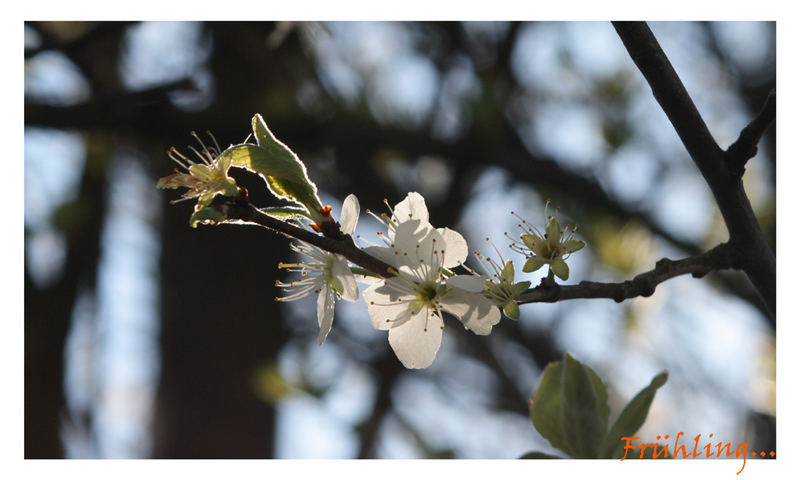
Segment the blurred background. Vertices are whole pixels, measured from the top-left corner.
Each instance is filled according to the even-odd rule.
[[[435,365],[423,371],[405,370],[389,348],[385,332],[372,330],[363,301],[337,304],[335,325],[324,346],[317,346],[315,298],[278,305],[275,280],[288,278],[275,265],[292,259],[287,240],[259,228],[234,225],[190,229],[191,202],[169,205],[179,192],[155,190],[156,179],[174,171],[165,151],[173,145],[185,152],[193,131],[211,131],[223,146],[246,140],[253,113],[261,113],[276,136],[297,152],[336,216],[344,196],[356,192],[363,210],[383,211],[383,198],[395,205],[410,190],[425,195],[433,224],[462,231],[473,249],[497,258],[486,236],[521,267],[502,235],[518,233],[512,211],[541,226],[547,198],[565,222],[576,223],[589,246],[570,259],[571,280],[620,281],[652,268],[658,258],[696,254],[728,238],[710,192],[609,23],[424,22],[420,23],[29,22],[25,23],[25,457],[34,458],[515,458],[533,449],[558,454],[533,428],[527,416],[528,403],[544,367],[568,351],[593,367],[609,386],[612,416],[660,370],[670,373],[639,436],[646,440],[680,431],[767,450],[775,448],[775,325],[744,276],[734,271],[662,283],[652,297],[628,301],[586,300],[523,306],[519,322],[504,318],[488,338],[471,335],[450,318]],[[775,83],[775,23],[654,23],[650,25],[719,144],[726,148],[755,114]],[[752,204],[774,248],[775,216],[775,135],[771,127],[743,178]],[[259,178],[235,171],[257,206],[272,205]],[[363,214],[357,232],[370,239],[381,226]],[[537,282],[545,270],[516,277]]]

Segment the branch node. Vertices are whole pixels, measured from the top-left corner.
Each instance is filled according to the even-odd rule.
[[[743,129],[735,142],[729,146],[725,153],[725,161],[731,173],[735,178],[739,178],[744,174],[746,162],[755,157],[758,151],[758,144],[765,132],[775,120],[776,114],[776,95],[774,87],[770,92],[761,109],[754,119]]]

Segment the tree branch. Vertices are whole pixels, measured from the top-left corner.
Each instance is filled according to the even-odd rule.
[[[652,295],[659,284],[667,280],[680,275],[689,274],[696,278],[700,278],[712,271],[733,268],[731,249],[728,243],[722,243],[710,250],[698,255],[678,260],[672,260],[665,258],[658,261],[654,269],[640,274],[632,279],[619,283],[603,283],[587,281],[583,281],[576,285],[549,285],[544,283],[524,293],[518,300],[520,304],[533,303],[551,303],[564,300],[603,298],[611,299],[618,303],[628,299],[641,296],[646,297]]]
[[[537,303],[552,303],[569,299],[609,298],[619,303],[627,299],[641,296],[647,297],[653,294],[657,285],[673,277],[685,274],[689,274],[698,279],[712,271],[734,268],[732,249],[728,243],[723,243],[704,253],[679,260],[660,259],[653,270],[638,275],[631,280],[619,283],[606,283],[583,281],[576,285],[550,285],[545,282],[521,295],[518,299],[518,304]],[[386,278],[394,276],[395,268],[371,256],[355,245],[351,236],[340,234],[339,239],[332,236],[322,236],[265,214],[246,200],[233,197],[220,196],[215,198],[211,205],[224,214],[230,220],[239,220],[243,222],[258,225],[308,243],[326,251],[342,255],[355,264]]]
[[[656,99],[675,129],[688,152],[711,189],[730,234],[729,242],[733,259],[732,266],[744,270],[773,315],[775,311],[776,271],[775,255],[770,248],[757,220],[744,190],[741,177],[732,173],[726,161],[726,155],[713,138],[676,72],[645,22],[612,22],[630,55],[650,86]]]
[[[759,141],[766,131],[774,121],[776,116],[776,96],[775,91],[773,88],[755,119],[748,124],[741,132],[737,140],[729,146],[725,154],[726,161],[733,174],[740,177],[744,174],[745,166],[748,160],[754,157],[757,154]]]
[[[210,205],[223,213],[229,220],[237,220],[261,226],[308,243],[329,252],[339,254],[343,256],[353,263],[386,278],[394,276],[395,269],[386,263],[371,256],[356,246],[351,236],[342,234],[339,238],[319,235],[268,215],[262,212],[247,201],[231,197],[217,196]]]

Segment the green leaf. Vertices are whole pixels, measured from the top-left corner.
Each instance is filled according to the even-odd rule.
[[[269,176],[279,178],[297,183],[301,183],[305,182],[303,170],[299,169],[291,162],[282,161],[270,156],[270,152],[266,149],[258,145],[246,143],[231,146],[220,154],[220,159],[229,159],[232,165],[237,167],[244,168],[255,173],[259,173],[263,177]]]
[[[306,218],[310,218],[310,216],[306,209],[302,208],[285,206],[287,207],[267,207],[259,209],[261,212],[274,217],[283,219],[286,218],[295,219]]]
[[[253,131],[258,145],[242,144],[230,147],[221,153],[220,157],[229,156],[232,165],[249,170],[260,175],[266,182],[271,193],[279,198],[293,201],[305,206],[314,220],[320,223],[324,220],[320,213],[322,205],[317,193],[316,185],[308,177],[305,166],[294,153],[284,144],[275,138],[260,115],[256,114],[252,120]]]
[[[308,179],[305,166],[294,152],[287,146],[276,138],[269,129],[260,114],[256,114],[252,119],[252,127],[258,146],[265,150],[270,160],[269,169],[275,169],[288,175],[286,179],[299,183],[307,183],[316,193],[316,186]]]
[[[192,228],[196,228],[198,223],[207,224],[215,224],[224,221],[227,217],[221,212],[213,208],[201,208],[195,211],[190,218],[189,224]]]
[[[520,457],[520,459],[561,459],[563,458],[553,455],[548,454],[541,452],[533,451],[527,453]]]
[[[527,273],[536,271],[542,267],[545,263],[547,262],[539,257],[535,256],[528,259],[524,265],[522,271]]]
[[[598,408],[600,416],[603,419],[604,427],[607,426],[610,410],[608,403],[608,397],[605,385],[596,372],[584,363],[583,365],[591,379],[597,399]]]
[[[553,272],[557,276],[563,280],[567,280],[569,276],[569,267],[563,259],[559,257],[554,259],[550,265],[550,268]]]
[[[505,315],[514,320],[519,320],[520,314],[520,310],[518,305],[516,301],[512,299],[507,302],[503,307],[503,311]]]
[[[619,417],[609,431],[603,441],[599,451],[599,458],[622,458],[624,451],[624,443],[620,438],[632,436],[641,428],[648,414],[651,404],[658,389],[666,383],[668,377],[667,372],[663,372],[653,378],[650,384],[639,392],[623,409]]]
[[[601,407],[601,402],[595,388],[600,385],[603,391],[602,396],[605,396],[605,388],[599,383],[594,380],[590,369],[578,361],[571,354],[566,354],[561,375],[561,400],[560,417],[564,441],[574,453],[573,458],[596,458],[597,450],[606,433],[607,417],[603,419],[603,411],[607,412],[607,407]]]
[[[564,441],[560,418],[561,400],[561,379],[563,367],[563,361],[548,363],[542,374],[537,389],[530,402],[530,417],[535,428],[553,447],[561,450],[572,457],[572,451]]]

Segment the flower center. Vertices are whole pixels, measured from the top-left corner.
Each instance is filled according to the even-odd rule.
[[[421,307],[434,307],[435,301],[439,293],[439,285],[435,282],[431,281],[427,281],[417,285],[415,289],[416,290],[415,295],[416,298],[414,302],[415,307],[414,309]]]

